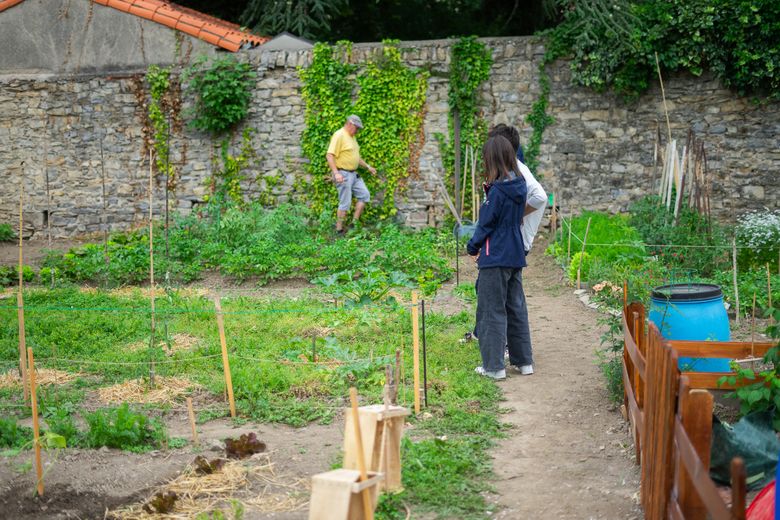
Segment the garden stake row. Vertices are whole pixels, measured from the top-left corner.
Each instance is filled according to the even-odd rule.
[[[417,291],[412,291],[412,310],[411,308],[412,318],[413,348],[413,377],[414,399],[414,408],[415,414],[420,414],[420,391],[419,368],[419,335],[418,296]]]
[[[39,496],[42,496],[44,491],[43,480],[43,474],[41,458],[40,432],[39,425],[37,403],[35,369],[33,352],[32,348],[28,348],[27,352],[29,365],[30,383],[32,410],[34,441],[34,460],[36,469],[37,483],[36,489]]]
[[[231,417],[235,419],[236,413],[232,381],[229,362],[223,318],[220,297],[216,296],[214,300],[222,353],[223,367],[230,409]]]
[[[27,352],[24,318],[23,281],[23,205],[24,181],[24,161],[20,166],[19,214],[19,254],[18,277],[18,291],[17,298],[19,334],[20,374],[23,390],[23,394],[25,403],[29,403],[28,385],[27,362],[26,356]]]

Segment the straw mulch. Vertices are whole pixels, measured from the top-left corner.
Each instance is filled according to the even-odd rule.
[[[205,475],[198,474],[193,467],[189,467],[183,474],[159,488],[151,495],[150,499],[159,493],[175,492],[178,497],[171,511],[167,513],[150,513],[144,510],[144,506],[148,501],[125,507],[109,513],[107,517],[116,520],[180,520],[189,519],[218,510],[227,513],[231,510],[230,501],[236,499],[236,494],[243,492],[254,497],[250,500],[242,500],[243,504],[264,512],[282,512],[303,510],[307,504],[309,491],[301,481],[292,483],[284,482],[276,475],[268,454],[258,454],[248,461],[229,461],[217,472]],[[284,491],[274,492],[271,488],[278,488]]]
[[[68,372],[54,369],[36,369],[36,385],[50,385],[54,384],[61,385],[66,384],[78,378],[82,374]],[[0,375],[0,388],[11,388],[21,386],[21,379],[18,370],[12,369]]]
[[[149,382],[145,379],[129,380],[112,386],[100,388],[97,391],[99,400],[104,403],[118,403],[129,402],[147,404],[163,404],[172,405],[176,403],[177,399],[187,394],[190,389],[200,387],[195,383],[183,378],[156,376],[155,381],[155,388],[149,388]]]
[[[191,351],[200,342],[200,338],[194,336],[186,333],[178,333],[171,336],[170,345],[165,341],[159,341],[158,346],[162,348],[167,355],[172,355],[176,352],[183,351]],[[137,351],[147,349],[150,343],[146,342],[140,341],[128,345],[128,348],[133,351]]]

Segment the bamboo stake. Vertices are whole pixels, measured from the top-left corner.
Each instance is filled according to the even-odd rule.
[[[571,243],[572,231],[571,224],[573,216],[572,212],[570,212],[569,219],[567,223],[568,227],[568,231],[567,254],[567,267],[570,263],[571,259],[570,251],[571,253]]]
[[[732,238],[732,257],[733,279],[734,292],[735,296],[736,313],[735,322],[738,327],[740,323],[740,306],[739,293],[737,279],[737,254],[735,238]]]
[[[471,146],[467,146],[464,156],[464,161],[462,175],[462,180],[461,187],[462,185],[460,206],[461,210],[461,217],[465,210],[465,201],[466,187],[468,175],[469,155],[471,152]]]
[[[587,239],[591,222],[591,217],[589,217],[587,224],[582,246],[577,273],[577,290],[581,289],[581,271],[582,263],[585,251]]]
[[[154,357],[155,335],[155,294],[154,271],[153,225],[153,152],[150,148],[149,155],[149,238],[150,260],[150,299],[151,311],[150,334],[149,357],[149,383],[151,388],[155,388],[155,368]]]
[[[31,399],[34,439],[34,456],[37,480],[37,495],[42,496],[44,492],[43,479],[43,471],[42,467],[39,422],[37,405],[36,382],[34,360],[33,352],[32,348],[27,348],[27,356],[29,364]]]
[[[656,66],[661,90],[664,109],[666,119],[668,139],[671,143],[671,132],[670,123],[667,106],[663,81],[662,78],[658,56],[656,51],[655,56]]]
[[[48,168],[48,130],[49,118],[47,115],[46,120],[46,129],[45,133],[47,137],[44,141],[44,156],[43,165],[46,190],[47,204],[47,241],[49,250],[53,250],[52,243],[51,220],[52,220],[51,205],[50,182]],[[51,286],[53,289],[55,278],[55,269],[50,269],[51,279]]]
[[[471,177],[473,206],[472,204],[472,222],[476,223],[478,219],[480,203],[479,202],[479,194],[476,188],[476,154],[472,151]]]
[[[392,397],[391,402],[393,405],[397,405],[397,399],[399,387],[401,380],[401,350],[396,348],[395,357],[395,362],[394,385],[394,390],[391,396]]]
[[[23,205],[24,183],[24,162],[22,162],[20,168],[19,223],[19,243],[18,286],[17,300],[18,310],[19,342],[19,351],[20,373],[23,390],[23,395],[25,403],[29,403],[29,392],[27,366],[27,352],[24,319],[23,280]]]
[[[418,295],[417,291],[412,291],[412,322],[413,344],[413,374],[414,396],[414,406],[415,414],[420,414],[420,385],[419,362],[419,332],[418,299]]]
[[[196,428],[195,417],[192,400],[189,396],[186,400],[188,411],[189,420],[190,422],[193,441],[194,444],[197,445],[199,444],[198,434]]]
[[[357,392],[356,387],[350,387],[350,397],[356,444],[358,466],[360,473],[360,481],[366,481],[368,478],[364,456],[363,446],[358,409]],[[367,520],[373,520],[373,507],[371,503],[370,488],[366,488],[361,493],[364,512],[364,518]]]
[[[753,296],[752,309],[751,332],[751,358],[755,358],[754,348],[755,340],[755,317],[756,311],[756,293],[754,292]]]
[[[771,277],[769,263],[766,264],[767,280],[768,302],[768,309],[773,310],[772,300]],[[769,320],[771,324],[773,321],[773,314],[770,313]]]
[[[232,381],[229,362],[223,318],[221,306],[221,301],[218,295],[215,299],[215,306],[222,353],[223,368],[228,396],[231,415],[231,417],[236,418],[236,413]]]
[[[103,230],[104,252],[104,259],[107,265],[109,263],[108,249],[107,242],[108,235],[107,212],[106,185],[106,177],[104,165],[104,157],[102,139],[99,141],[100,149],[101,170],[102,182],[102,188],[103,210],[102,218]]]

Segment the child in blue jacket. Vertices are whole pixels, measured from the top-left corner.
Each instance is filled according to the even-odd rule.
[[[486,181],[488,185],[486,200],[481,207],[477,229],[467,246],[468,255],[478,257],[479,279],[477,298],[477,324],[482,365],[475,368],[477,373],[499,380],[505,379],[504,350],[506,345],[511,352],[519,349],[521,333],[518,327],[524,304],[522,281],[522,268],[526,266],[521,226],[526,204],[527,187],[515,160],[515,151],[510,142],[503,136],[495,136],[488,139],[483,148],[483,155]]]

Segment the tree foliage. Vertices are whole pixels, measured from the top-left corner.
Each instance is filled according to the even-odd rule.
[[[655,52],[662,67],[671,70],[685,70],[700,76],[708,67],[725,84],[743,95],[758,94],[777,98],[780,94],[780,6],[776,0],[580,0],[562,2],[564,21],[549,33],[549,47],[556,56],[571,56],[574,81],[599,90],[611,88],[628,97],[636,97],[646,89],[655,76]]]
[[[274,35],[286,31],[305,38],[315,38],[330,31],[333,18],[347,6],[347,0],[300,0],[296,1],[282,0],[249,0],[241,16],[241,21],[258,33],[268,35]]]

